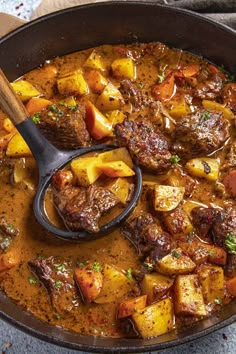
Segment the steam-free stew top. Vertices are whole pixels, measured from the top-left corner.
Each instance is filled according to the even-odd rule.
[[[1,133],[0,142],[1,156],[0,221],[0,287],[9,297],[42,320],[80,333],[102,336],[149,338],[191,324],[208,316],[232,300],[236,295],[236,143],[235,139],[236,83],[233,75],[201,58],[180,50],[172,49],[161,43],[101,46],[57,58],[28,73],[11,85],[24,103],[33,121],[51,142],[62,149],[71,149],[102,143],[115,144],[118,149],[82,157],[74,161],[62,171],[56,172],[44,206],[52,222],[71,229],[96,232],[101,224],[121,211],[130,200],[135,182],[133,168],[134,160],[143,170],[143,191],[138,206],[126,222],[113,232],[96,241],[72,244],[49,236],[34,219],[32,203],[37,183],[37,169],[29,148],[6,116],[1,112]]]

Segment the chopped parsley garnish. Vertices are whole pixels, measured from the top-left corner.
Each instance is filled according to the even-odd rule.
[[[170,159],[171,164],[176,164],[180,161],[180,157],[177,155],[172,155]]]
[[[144,88],[145,85],[142,81],[141,83],[140,81],[139,86],[141,89]]]
[[[85,264],[83,262],[79,262],[78,265],[79,268],[81,268],[85,267]]]
[[[165,79],[165,75],[166,76],[164,71],[159,75],[158,76],[158,83],[162,83]]]
[[[214,252],[215,251],[211,250],[209,252],[210,257],[214,257]]]
[[[97,262],[95,262],[94,264],[93,262],[92,269],[98,272],[100,272],[102,270],[102,266]]]
[[[195,235],[193,231],[190,231],[187,236],[187,242],[190,243],[192,242],[194,237],[195,237]]]
[[[172,251],[171,255],[176,258],[177,258],[177,259],[181,257],[181,253],[180,253],[175,250],[173,251]]]
[[[77,104],[75,105],[68,105],[68,109],[73,110],[71,111],[76,111],[78,109],[78,105]]]
[[[10,232],[11,233],[15,233],[16,229],[17,228],[13,227],[15,226],[10,223],[9,224],[8,222],[7,227]]]
[[[204,121],[208,120],[210,117],[210,112],[207,110],[205,110],[202,114],[201,116]]]
[[[54,286],[56,289],[60,289],[62,285],[62,282],[60,281],[55,281]]]
[[[48,108],[51,112],[56,113],[58,113],[58,109],[59,110],[57,106],[55,105],[49,105]]]
[[[28,280],[31,285],[33,285],[37,283],[37,280],[35,278],[31,277],[29,277]]]
[[[126,277],[131,280],[133,279],[132,272],[132,268],[128,268],[126,272]]]
[[[36,124],[40,123],[41,115],[39,112],[37,112],[33,115],[32,120],[34,123],[35,124]]]
[[[236,82],[236,76],[233,74],[228,74],[230,73],[227,74],[226,83],[231,83]]]
[[[146,262],[144,263],[145,267],[149,270],[152,270],[153,268],[153,264],[151,263]]]
[[[55,264],[54,267],[57,271],[64,272],[65,271],[65,267],[64,264]]]
[[[225,245],[227,246],[229,253],[234,254],[236,254],[236,235],[234,235],[230,233],[228,233],[225,240]]]

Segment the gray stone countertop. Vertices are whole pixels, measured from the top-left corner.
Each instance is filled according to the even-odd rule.
[[[75,351],[59,347],[55,345],[49,344],[38,339],[32,337],[22,332],[8,324],[0,320],[0,353],[5,354],[35,354],[39,353],[60,354],[73,354]],[[161,351],[162,353],[169,354],[202,354],[209,353],[211,354],[216,353],[220,354],[224,353],[231,354],[236,354],[236,323],[217,331],[207,336],[189,343],[170,349]],[[5,12],[19,17],[25,20],[29,20],[33,10],[40,4],[41,0],[25,0],[21,1],[17,0],[0,0],[0,12]]]

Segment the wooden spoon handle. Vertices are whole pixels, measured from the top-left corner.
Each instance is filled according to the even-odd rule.
[[[26,110],[23,104],[17,96],[6,77],[1,69],[0,70],[0,106],[2,109],[7,115],[15,125],[19,124],[27,119],[29,115]]]

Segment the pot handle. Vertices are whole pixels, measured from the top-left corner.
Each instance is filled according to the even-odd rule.
[[[0,38],[3,36],[7,34],[11,31],[21,26],[27,22],[17,17],[4,13],[0,12],[0,24],[1,22],[0,31]]]

